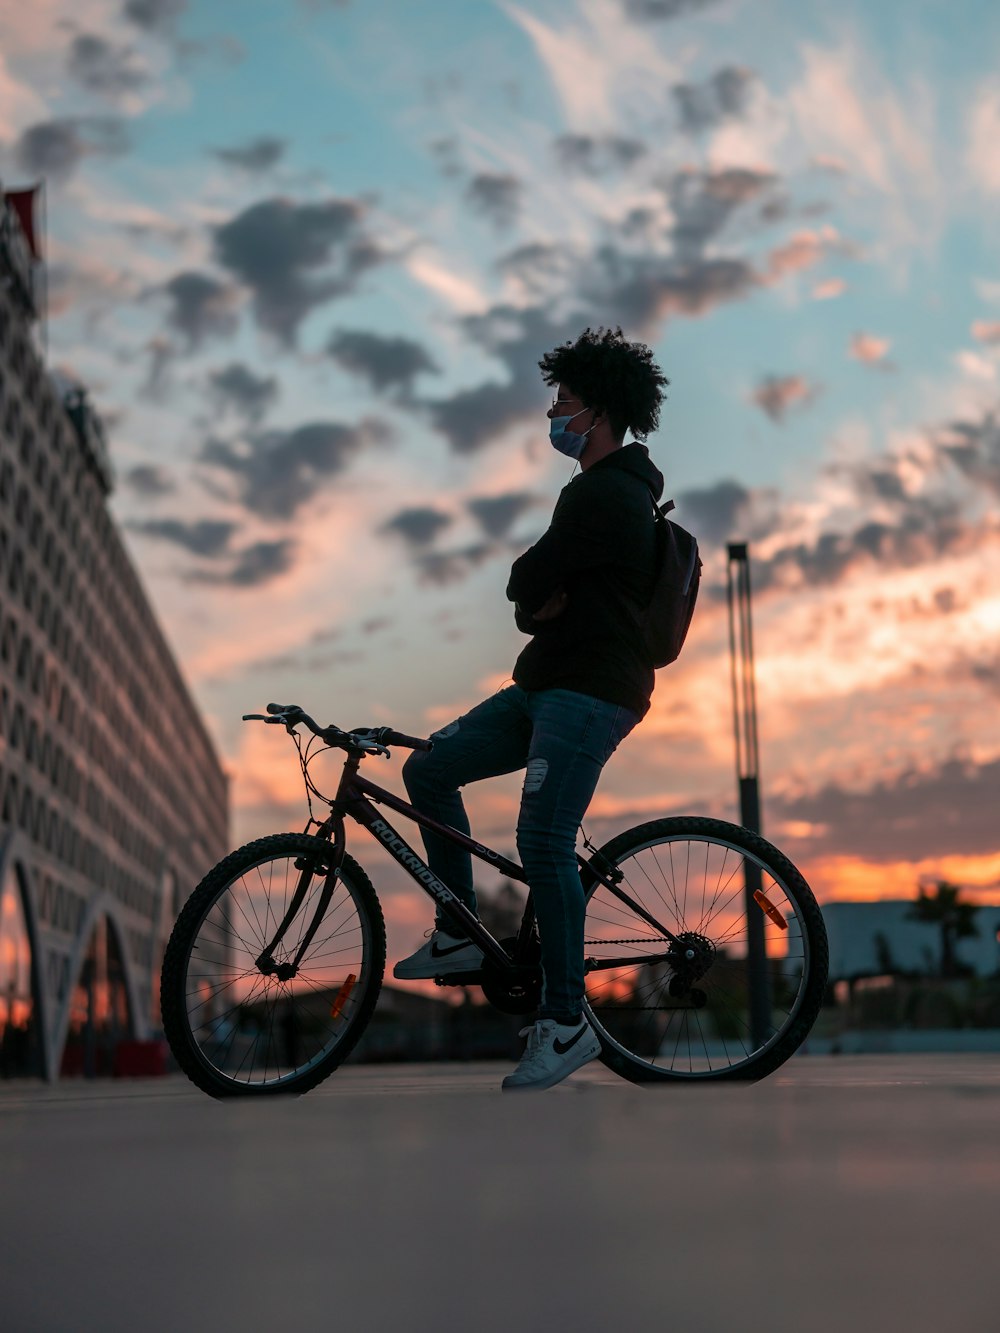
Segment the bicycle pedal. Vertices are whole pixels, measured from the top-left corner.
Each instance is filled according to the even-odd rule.
[[[481,985],[482,972],[478,969],[474,971],[450,973],[433,977],[435,985],[442,987],[450,986]]]

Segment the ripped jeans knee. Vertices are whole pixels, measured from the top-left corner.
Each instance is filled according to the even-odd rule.
[[[539,792],[544,782],[548,772],[549,764],[547,759],[543,757],[536,757],[529,760],[526,767],[523,789],[523,795],[531,795]]]

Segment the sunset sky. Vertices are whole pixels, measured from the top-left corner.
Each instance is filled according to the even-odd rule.
[[[270,699],[298,701],[321,720],[429,732],[507,681],[522,642],[503,594],[511,560],[540,534],[573,465],[549,448],[539,356],[589,325],[617,325],[653,346],[672,387],[649,450],[706,558],[701,606],[681,662],[661,673],[651,712],[607,768],[586,829],[596,839],[663,812],[737,814],[724,588],[726,541],[751,542],[765,832],[799,863],[821,897],[904,897],[938,876],[993,890],[1000,881],[1000,515],[1000,228],[1000,8],[987,0],[845,0],[531,0],[356,1],[36,0],[0,6],[0,180],[9,188],[47,179],[50,363],[83,381],[107,423],[119,483],[110,504],[232,777],[234,843],[306,821],[292,745],[276,730],[239,722]],[[429,905],[359,833],[352,846],[388,893],[392,951],[429,923]],[[520,781],[512,776],[468,793],[477,835],[511,854]],[[370,776],[396,786],[402,754],[370,764]]]

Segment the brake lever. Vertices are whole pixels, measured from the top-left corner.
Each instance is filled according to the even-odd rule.
[[[347,733],[366,754],[378,754],[387,758],[391,757],[388,747],[382,742],[376,739],[384,729],[368,727],[352,728]]]
[[[377,754],[387,758],[391,757],[389,749],[384,745],[375,741],[366,739],[361,741],[360,746],[366,754]]]

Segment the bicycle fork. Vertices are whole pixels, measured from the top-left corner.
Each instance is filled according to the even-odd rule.
[[[291,980],[296,974],[301,960],[313,939],[328,908],[335,889],[346,846],[343,824],[341,822],[332,843],[333,855],[317,903],[316,910],[302,938],[294,958],[291,962],[275,963],[274,953],[306,900],[315,874],[316,864],[306,853],[294,863],[300,875],[289,906],[273,937],[255,961],[262,975],[275,977],[280,981]],[[321,826],[317,837],[329,837],[329,822]]]

